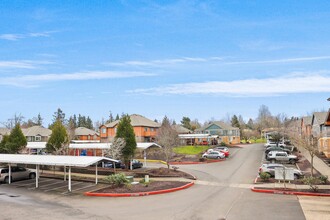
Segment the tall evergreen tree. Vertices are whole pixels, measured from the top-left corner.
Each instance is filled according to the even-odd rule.
[[[21,150],[27,145],[27,141],[21,129],[19,124],[16,124],[14,128],[12,130],[4,147],[7,152],[16,154],[17,153]]]
[[[65,146],[68,142],[68,135],[66,129],[60,120],[59,120],[57,121],[56,121],[52,129],[52,133],[46,145],[46,148],[48,152],[58,154],[64,154],[64,148]]]
[[[2,141],[0,143],[0,153],[7,153],[6,146],[5,148],[7,141],[8,143],[9,137],[10,136],[6,134],[6,136],[5,134],[2,138]]]
[[[239,125],[238,117],[235,115],[234,115],[231,120],[231,125],[234,127],[240,128],[240,123]]]
[[[86,127],[90,129],[93,129],[93,123],[89,116],[88,116],[86,120]]]
[[[49,124],[49,129],[52,129],[55,124],[57,121],[61,121],[62,124],[65,124],[66,123],[65,118],[65,114],[59,107],[55,113],[54,111],[53,118],[53,122],[50,126]]]
[[[182,126],[190,130],[192,130],[191,123],[190,125],[191,121],[189,117],[183,117],[181,121]]]
[[[115,120],[117,120],[115,121],[120,120],[119,114],[117,114]]]
[[[43,119],[40,114],[41,113],[39,113],[36,119],[36,125],[42,126],[43,120]]]
[[[114,121],[114,118],[112,113],[110,110],[109,114],[109,118],[106,122],[106,123],[110,123]]]
[[[129,115],[123,115],[123,116],[120,120],[117,126],[116,138],[123,138],[125,141],[125,145],[122,150],[122,155],[124,159],[127,169],[128,167],[128,163],[129,161],[134,155],[137,144],[136,142],[134,130],[132,124],[131,126],[131,121]]]

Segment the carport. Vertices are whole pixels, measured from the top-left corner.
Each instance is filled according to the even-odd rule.
[[[110,148],[112,144],[110,143],[87,143],[83,142],[81,143],[72,143],[69,145],[69,149],[74,149],[74,155],[75,157],[76,153],[77,148],[79,151],[77,156],[79,156],[79,152],[84,149],[90,149],[94,150],[94,156],[96,156],[96,150],[101,150],[102,152],[102,156],[104,156],[104,150],[106,150]]]
[[[104,157],[88,156],[81,157],[71,156],[44,155],[33,155],[11,154],[0,154],[0,163],[7,163],[9,167],[9,176],[11,176],[11,164],[27,164],[36,165],[36,188],[38,188],[39,174],[39,165],[58,166],[64,166],[64,181],[66,181],[66,167],[68,167],[68,191],[72,192],[71,191],[71,167],[87,167],[95,164],[95,184],[99,183],[98,182],[98,175],[97,164],[101,161],[105,161],[117,162],[119,161]],[[11,184],[11,178],[9,178],[9,184]]]
[[[157,147],[162,148],[161,146],[155,143],[149,142],[145,142],[147,143],[137,143],[137,148],[138,148],[143,150],[144,158],[144,165],[146,168],[146,160],[147,152],[146,154],[147,149],[151,148],[152,147]]]

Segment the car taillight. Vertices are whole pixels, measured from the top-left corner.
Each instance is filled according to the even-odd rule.
[[[260,167],[259,170],[259,172],[263,169]]]

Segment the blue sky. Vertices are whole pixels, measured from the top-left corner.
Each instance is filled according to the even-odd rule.
[[[59,107],[69,116],[75,114],[89,115],[94,121],[108,117],[110,109],[114,114],[125,112],[130,114],[137,113],[152,119],[160,119],[165,115],[179,122],[184,115],[203,122],[211,118],[222,119],[227,115],[240,114],[246,119],[257,117],[259,105],[266,104],[273,114],[284,113],[290,116],[302,116],[314,110],[328,109],[330,105],[326,100],[330,95],[330,1],[324,1],[192,1],[32,1],[1,0],[0,5],[0,102],[1,109],[0,121],[4,121],[17,113],[21,113],[26,119],[34,117],[39,113],[45,120],[45,126],[50,122],[54,111]]]

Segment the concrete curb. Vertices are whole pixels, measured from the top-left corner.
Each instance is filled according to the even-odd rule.
[[[251,191],[255,192],[264,193],[276,194],[291,195],[308,196],[315,196],[330,197],[330,194],[315,193],[305,192],[291,191],[287,191],[271,189],[256,189],[254,186],[253,188],[252,186]]]
[[[181,162],[170,162],[170,165],[187,165],[200,164],[204,164],[213,163],[225,161],[227,159],[220,159],[216,160],[209,160],[206,162],[195,162],[191,161]]]
[[[84,195],[86,196],[90,196],[107,197],[135,197],[152,195],[168,193],[177,191],[185,189],[190,187],[195,184],[193,183],[195,182],[191,182],[181,187],[180,187],[168,189],[155,191],[146,192],[130,193],[103,193],[85,192]]]

